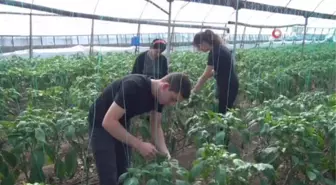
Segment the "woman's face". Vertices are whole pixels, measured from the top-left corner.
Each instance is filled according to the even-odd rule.
[[[212,48],[209,46],[210,45],[204,42],[203,41],[200,45],[199,43],[198,49],[203,52],[207,52]]]
[[[158,58],[159,57],[161,53],[160,49],[150,49],[151,55],[153,58]]]

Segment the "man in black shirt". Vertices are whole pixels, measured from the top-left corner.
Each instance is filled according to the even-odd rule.
[[[152,79],[146,75],[134,74],[128,75],[111,83],[97,99],[91,107],[89,113],[88,119],[90,124],[89,128],[91,137],[90,141],[92,145],[93,153],[96,161],[96,165],[101,185],[116,185],[119,177],[122,173],[126,172],[130,161],[130,147],[135,148],[144,158],[152,158],[158,153],[165,154],[169,159],[170,155],[165,143],[164,136],[161,125],[162,110],[164,105],[174,105],[175,103],[189,98],[191,89],[191,83],[188,77],[182,73],[171,73],[160,79]],[[142,114],[150,111],[150,116],[152,140],[155,141],[156,147],[149,143],[141,141],[129,133],[130,119],[135,116]]]
[[[135,62],[131,73],[134,74],[144,74],[151,77],[155,79],[159,79],[163,77],[168,74],[168,65],[167,58],[163,55],[162,54],[166,48],[166,43],[164,40],[160,39],[155,39],[151,44],[150,49],[147,51],[143,52],[137,57]]]

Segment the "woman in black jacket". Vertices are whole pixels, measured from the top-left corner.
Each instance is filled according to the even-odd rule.
[[[208,55],[207,67],[195,86],[192,92],[198,92],[204,84],[210,77],[214,76],[216,83],[217,87],[217,91],[216,95],[219,101],[218,112],[224,114],[229,110],[227,109],[233,108],[234,103],[236,99],[238,93],[239,83],[238,78],[235,72],[233,62],[231,55],[231,51],[225,46],[223,45],[220,37],[216,34],[210,30],[206,30],[203,32],[197,33],[194,38],[193,44],[197,49],[201,51],[206,52],[210,51]]]
[[[159,79],[163,77],[168,74],[168,66],[167,59],[162,53],[166,48],[166,42],[162,39],[155,39],[151,44],[150,49],[144,52],[140,53],[135,62],[131,73],[134,74],[144,74],[154,79]]]

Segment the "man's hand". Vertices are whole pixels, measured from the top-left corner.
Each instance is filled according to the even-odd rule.
[[[158,152],[154,146],[150,143],[146,142],[142,142],[137,148],[137,149],[142,156],[147,159],[151,159],[151,158],[155,157]]]
[[[171,158],[171,156],[169,152],[166,154],[166,155],[169,161]]]
[[[171,156],[169,152],[168,151],[166,152],[161,152],[159,151],[158,153],[159,155],[167,157],[168,160],[172,159],[171,158]]]
[[[191,92],[190,97],[190,99],[193,99],[197,94],[198,93],[194,91],[194,88]]]
[[[197,93],[194,87],[191,91],[191,96],[195,94],[196,93]]]

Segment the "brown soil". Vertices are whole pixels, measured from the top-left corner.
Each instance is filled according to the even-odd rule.
[[[196,158],[196,151],[197,151],[195,147],[193,146],[189,146],[180,152],[175,156],[172,157],[178,160],[180,165],[185,168],[188,169],[190,169],[192,167],[192,163]]]

